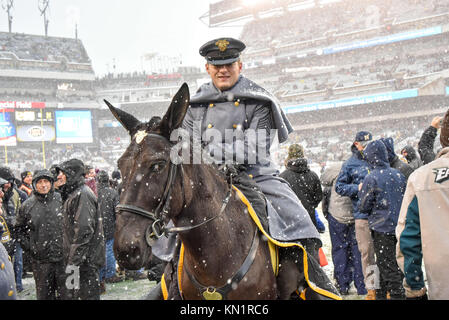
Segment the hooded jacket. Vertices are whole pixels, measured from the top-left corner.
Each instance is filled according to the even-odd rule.
[[[414,290],[419,290],[425,287],[424,276],[422,270],[423,258],[427,278],[428,292],[429,299],[449,300],[449,275],[447,271],[447,261],[449,261],[449,239],[448,235],[449,225],[449,148],[444,148],[437,155],[435,160],[415,170],[408,180],[407,187],[403,200],[396,230],[397,244],[397,259],[398,265],[404,273],[406,283]]]
[[[295,159],[290,159],[287,163],[286,170],[281,173],[280,177],[284,178],[289,184],[309,214],[315,226],[316,226],[315,209],[322,200],[323,196],[321,185],[318,175],[310,169],[306,158],[299,158]]]
[[[365,156],[371,168],[370,172],[365,178],[361,189],[359,193],[359,203],[358,205],[359,211],[368,215],[369,228],[378,232],[394,234],[406,185],[406,179],[404,175],[396,169],[390,167],[387,156],[387,151],[383,142],[379,140],[375,140],[367,145],[364,151]]]
[[[350,197],[352,202],[354,219],[366,219],[368,218],[367,214],[359,212],[357,205],[358,199],[358,187],[365,177],[369,172],[369,168],[368,164],[365,160],[364,153],[359,151],[353,144],[351,147],[352,156],[347,160],[343,164],[339,174],[336,181],[335,188],[336,192],[340,195]]]
[[[413,168],[408,164],[400,160],[398,156],[396,154],[394,150],[394,142],[393,138],[389,137],[391,138],[384,138],[378,139],[383,142],[386,148],[388,156],[388,160],[390,164],[390,167],[394,168],[400,171],[406,178],[407,179],[413,171]]]
[[[61,196],[54,191],[52,174],[47,170],[40,170],[33,176],[33,186],[35,186],[36,182],[44,178],[50,181],[52,184],[51,190],[46,194],[41,194],[37,192],[35,187],[30,198],[25,201],[18,212],[17,221],[17,228],[18,240],[24,250],[28,251],[33,259],[43,263],[48,263],[59,262],[63,260],[63,225],[62,202]]]
[[[78,266],[85,264],[100,267],[104,265],[105,257],[105,247],[102,220],[98,209],[97,198],[91,189],[85,185],[84,176],[84,166],[83,162],[77,159],[70,159],[56,168],[65,174],[67,179],[65,184],[61,187],[62,197],[64,201],[63,207],[64,217],[64,246],[65,260],[68,265],[74,265]]]
[[[423,164],[416,151],[411,145],[406,145],[400,152],[405,151],[407,152],[407,156],[405,157],[408,163],[412,168],[414,170],[415,170],[421,166],[423,165]]]

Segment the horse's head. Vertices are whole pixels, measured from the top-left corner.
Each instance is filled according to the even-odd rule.
[[[138,269],[145,265],[151,256],[151,248],[148,243],[154,238],[153,230],[157,231],[158,221],[165,218],[163,212],[169,203],[171,209],[180,211],[182,207],[182,201],[176,201],[183,194],[179,183],[175,183],[176,173],[173,177],[173,166],[170,157],[172,145],[170,138],[171,132],[181,126],[189,104],[189,90],[187,85],[183,84],[173,99],[165,115],[160,121],[151,121],[143,124],[133,116],[112,106],[109,102],[105,101],[114,116],[131,135],[131,143],[118,161],[118,167],[122,175],[120,203],[117,207],[116,228],[115,232],[114,251],[119,265],[127,269]]]

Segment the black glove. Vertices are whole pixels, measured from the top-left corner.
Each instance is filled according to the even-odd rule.
[[[244,165],[238,164],[223,164],[218,166],[219,171],[223,172],[226,175],[228,182],[235,177],[239,176],[240,173],[246,170],[246,168]]]

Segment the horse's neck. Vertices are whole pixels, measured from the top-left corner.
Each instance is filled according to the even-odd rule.
[[[205,269],[211,270],[219,268],[223,269],[223,264],[233,260],[229,257],[245,254],[251,243],[253,232],[253,226],[243,211],[243,206],[235,196],[231,196],[225,210],[220,213],[224,200],[228,194],[230,186],[226,182],[216,171],[213,167],[201,165],[192,165],[187,172],[192,190],[192,197],[189,203],[183,210],[179,217],[175,220],[175,224],[184,225],[198,224],[219,214],[217,218],[194,230],[179,234],[184,244],[187,258],[198,270]]]

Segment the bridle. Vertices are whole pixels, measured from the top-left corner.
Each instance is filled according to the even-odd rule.
[[[178,173],[180,173],[181,183],[181,191],[183,199],[183,208],[185,204],[184,169],[183,169],[182,163],[176,164],[170,161],[170,165],[167,179],[162,196],[159,203],[154,212],[153,211],[149,211],[137,206],[128,204],[118,204],[116,207],[117,212],[124,211],[139,215],[152,221],[152,223],[146,228],[145,237],[147,244],[151,247],[157,239],[165,235],[166,236],[170,233],[176,233],[190,231],[208,223],[214,220],[224,212],[231,196],[232,190],[231,184],[227,194],[222,202],[222,206],[218,214],[205,220],[198,224],[189,226],[175,227],[168,228],[166,223],[167,219],[166,216],[169,211],[171,195]],[[148,136],[160,138],[172,145],[174,144],[163,136],[149,132]]]
[[[170,206],[171,195],[178,172],[180,172],[181,178],[181,185],[183,200],[183,209],[185,205],[184,170],[181,162],[175,165],[171,160],[167,180],[165,184],[164,191],[160,201],[154,212],[143,209],[137,206],[126,204],[120,204],[116,206],[116,211],[127,211],[141,216],[151,220],[152,224],[147,227],[145,233],[145,240],[150,247],[161,237],[170,233],[177,233],[190,231],[206,224],[218,218],[225,210],[232,194],[232,174],[229,178],[229,189],[224,199],[223,199],[221,208],[217,215],[209,218],[198,224],[189,226],[174,227],[168,228],[166,225],[167,216]],[[241,281],[247,273],[255,259],[259,243],[258,230],[256,226],[250,250],[242,265],[226,285],[221,287],[207,286],[202,285],[187,269],[185,270],[190,280],[199,291],[204,299],[209,300],[215,299],[219,300],[226,299],[229,292],[233,291],[233,287]],[[149,133],[148,136],[161,138],[172,144],[168,139],[157,134],[153,134]]]

